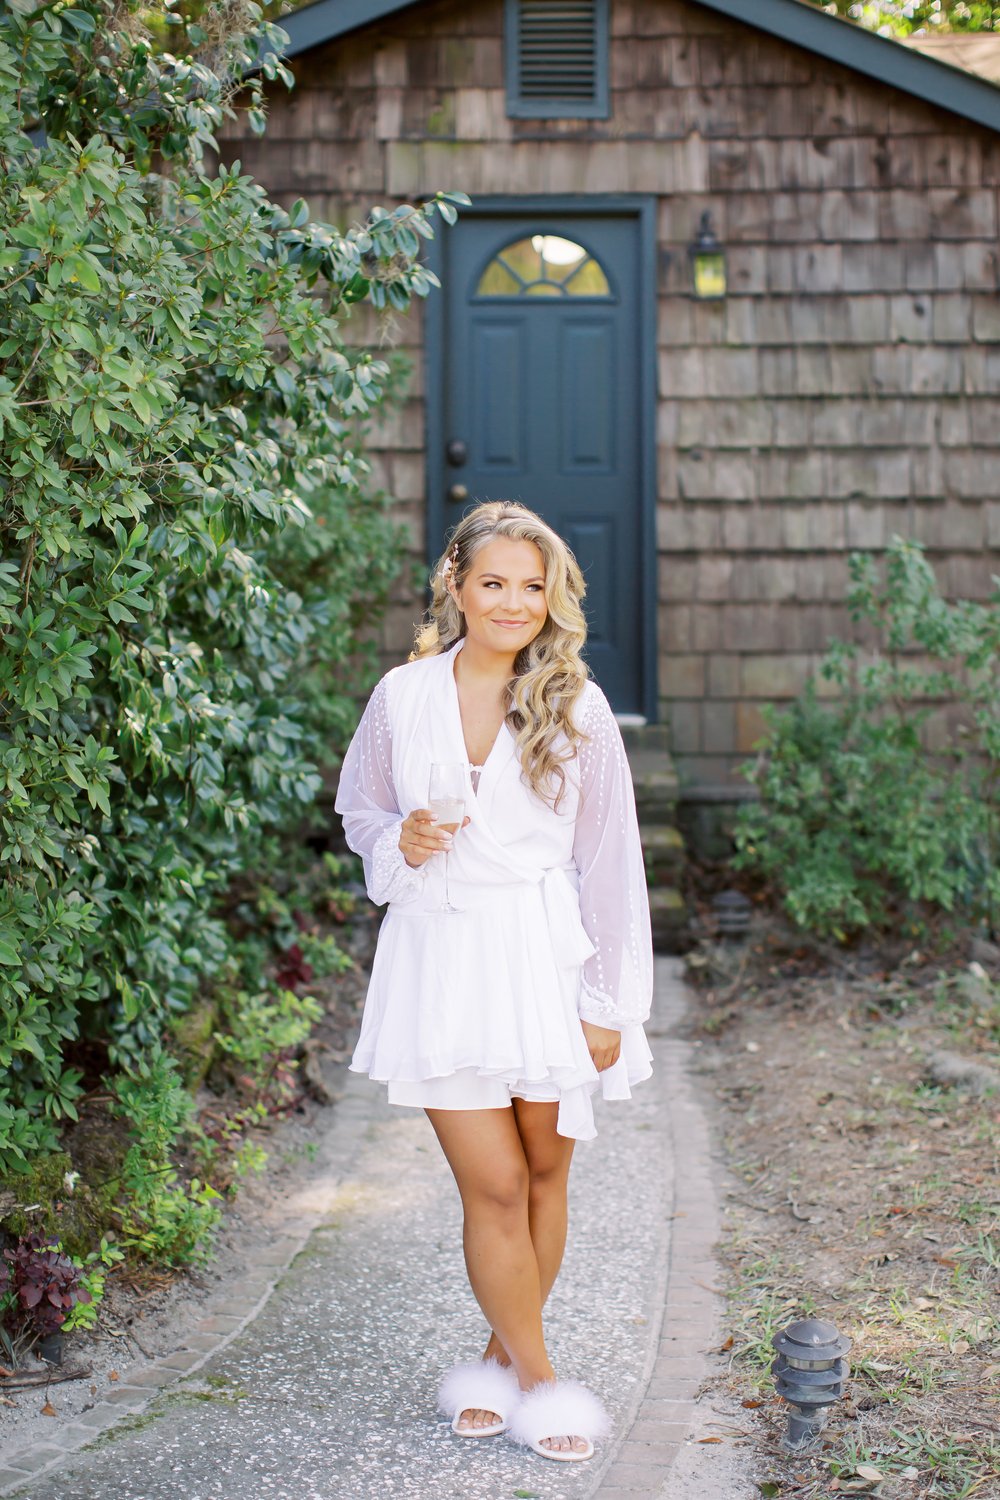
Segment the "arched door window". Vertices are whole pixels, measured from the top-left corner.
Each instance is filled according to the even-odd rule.
[[[582,246],[568,239],[556,235],[534,234],[510,243],[497,253],[483,271],[476,288],[476,297],[578,297],[611,299],[612,295],[608,279],[599,262]]]

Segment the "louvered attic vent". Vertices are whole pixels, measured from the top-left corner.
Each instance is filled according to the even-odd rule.
[[[507,0],[505,36],[509,114],[519,116],[566,116],[591,117],[607,115],[607,64],[608,0]]]

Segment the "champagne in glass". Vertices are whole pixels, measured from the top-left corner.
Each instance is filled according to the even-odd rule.
[[[466,782],[466,767],[463,762],[451,763],[434,763],[431,767],[428,800],[429,809],[435,814],[438,826],[453,835],[461,828],[465,814]],[[454,913],[460,910],[451,904],[448,883],[448,851],[444,850],[444,902],[439,909],[443,912]]]

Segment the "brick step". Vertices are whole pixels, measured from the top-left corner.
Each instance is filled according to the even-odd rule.
[[[686,862],[686,852],[683,838],[676,826],[665,824],[640,824],[640,837],[651,882],[655,886],[675,883]]]
[[[659,769],[637,770],[633,765],[633,783],[640,826],[659,824],[674,824],[676,820],[676,809],[679,791],[677,776],[668,762],[661,761]]]
[[[658,751],[665,754],[670,752],[670,727],[662,724],[637,726],[623,725],[621,729],[622,738],[631,758],[632,752],[645,750]]]
[[[654,886],[649,892],[650,914],[654,949],[658,952],[676,952],[684,950],[687,931],[687,913],[685,904],[679,891],[671,885]]]

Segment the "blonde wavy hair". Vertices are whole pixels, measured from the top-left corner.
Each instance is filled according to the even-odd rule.
[[[575,757],[585,737],[574,723],[573,711],[590,673],[580,654],[586,639],[586,623],[581,604],[586,591],[583,575],[569,547],[540,517],[515,501],[482,502],[457,524],[431,576],[432,598],[427,617],[417,633],[410,661],[446,651],[466,634],[466,619],[448,588],[449,580],[460,590],[481,547],[498,538],[535,543],[543,559],[547,616],[539,634],[516,654],[513,675],[506,687],[508,702],[506,721],[514,733],[523,775],[534,793],[558,809],[567,784],[563,763]],[[560,734],[568,740],[568,748],[555,748]]]

